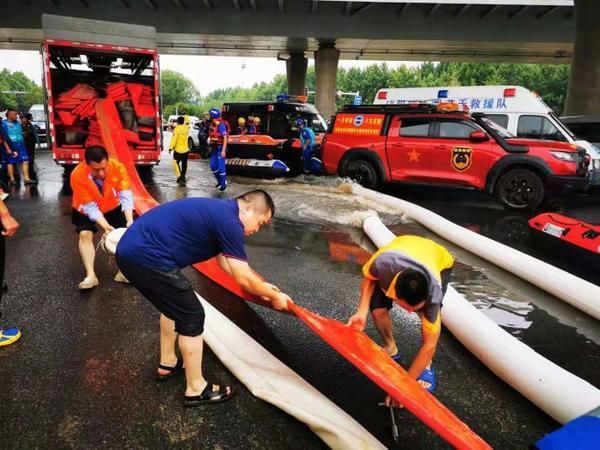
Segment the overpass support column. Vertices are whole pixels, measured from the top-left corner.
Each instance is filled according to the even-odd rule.
[[[286,62],[287,82],[288,94],[293,95],[304,95],[305,91],[306,76],[308,61],[303,52],[299,53],[292,53],[290,57]]]
[[[600,27],[598,27],[598,19],[600,15],[600,0],[575,0],[574,5],[574,22],[575,36],[574,51],[565,109],[565,114],[570,115],[600,114]]]
[[[337,70],[340,53],[333,43],[329,43],[320,45],[318,50],[314,52],[315,62],[316,90],[316,106],[326,120],[336,110],[335,106],[336,84]]]

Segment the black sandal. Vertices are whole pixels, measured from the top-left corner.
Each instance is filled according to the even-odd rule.
[[[227,386],[220,386],[218,391],[213,390],[215,385],[209,382],[201,394],[197,396],[184,396],[184,405],[187,407],[191,407],[198,406],[203,404],[212,403],[218,403],[223,402],[230,399],[233,395],[234,391],[233,387]],[[229,388],[229,393],[227,393],[227,388]]]
[[[178,359],[176,365],[172,367],[159,364],[158,368],[169,372],[166,374],[161,374],[157,372],[156,375],[156,379],[159,381],[164,381],[182,372],[183,366],[183,360]]]

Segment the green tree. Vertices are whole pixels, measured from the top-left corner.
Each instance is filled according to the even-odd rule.
[[[43,93],[42,88],[20,71],[12,72],[4,68],[0,73],[0,108],[14,108],[21,112],[28,111],[31,105],[43,103]]]
[[[199,93],[192,81],[187,78],[179,72],[168,70],[163,70],[161,73],[161,91],[163,106],[174,105],[178,103],[186,103],[195,104],[199,98]]]
[[[508,64],[478,63],[435,63],[428,62],[410,67],[403,65],[392,69],[386,64],[375,64],[362,68],[339,68],[337,78],[337,89],[347,92],[359,92],[366,104],[372,102],[378,89],[386,87],[468,86],[483,85],[516,85],[523,86],[538,93],[551,108],[559,114],[563,111],[570,67],[564,65]],[[165,91],[163,74],[163,102],[165,106],[165,116],[167,110],[174,111],[174,106],[177,102],[197,105],[196,110],[205,111],[212,107],[220,108],[226,102],[273,101],[276,95],[287,91],[286,76],[281,74],[274,77],[272,81],[257,83],[250,88],[234,87],[214,90],[204,97],[197,99],[197,91],[186,100],[184,95],[180,95],[169,103],[165,100],[169,95]],[[309,91],[315,91],[315,74],[314,65],[307,69],[306,84]],[[348,96],[335,100],[338,107],[351,102]],[[193,106],[188,106],[190,115]],[[309,101],[314,101],[314,97],[310,97]],[[195,103],[190,97],[196,98]]]

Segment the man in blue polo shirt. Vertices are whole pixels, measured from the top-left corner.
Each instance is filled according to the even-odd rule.
[[[243,238],[255,233],[272,218],[275,209],[273,201],[266,191],[257,190],[246,193],[235,199],[223,200],[204,198],[188,198],[167,203],[156,207],[136,220],[125,233],[118,244],[116,254],[118,266],[126,278],[161,312],[160,323],[160,362],[157,374],[159,380],[167,379],[184,369],[187,383],[183,404],[191,406],[228,400],[234,394],[230,386],[221,387],[205,381],[202,370],[202,360],[204,320],[204,311],[190,283],[180,270],[184,267],[216,256],[220,265],[245,290],[271,302],[275,309],[285,310],[291,299],[272,285],[264,281],[248,265]],[[175,352],[177,340],[184,360],[179,362]]]

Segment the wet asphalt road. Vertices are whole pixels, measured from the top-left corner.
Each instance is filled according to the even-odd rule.
[[[186,411],[182,405],[183,378],[160,384],[152,379],[157,360],[158,336],[157,312],[134,289],[111,281],[117,267],[106,255],[99,256],[96,265],[102,284],[91,293],[81,293],[75,288],[82,276],[73,227],[70,223],[70,197],[60,170],[47,154],[40,154],[40,186],[14,191],[9,206],[22,225],[18,236],[8,243],[6,278],[11,289],[3,300],[4,324],[18,324],[25,335],[19,343],[0,350],[0,448],[29,448],[36,447],[85,448],[89,447],[128,448],[176,446],[188,448],[324,448],[322,443],[306,426],[253,396],[206,350],[205,370],[209,379],[234,383],[239,393],[231,402]],[[319,313],[342,320],[354,312],[360,278],[359,264],[368,254],[356,244],[367,242],[361,232],[350,225],[356,221],[354,210],[376,209],[394,231],[431,235],[419,225],[403,222],[397,214],[335,194],[327,186],[328,180],[316,180],[317,187],[298,182],[261,183],[275,198],[279,215],[273,224],[247,241],[251,265],[293,297],[296,302]],[[455,270],[454,286],[516,337],[567,369],[600,387],[600,333],[597,322],[501,270],[449,244],[459,261]],[[242,302],[190,269],[188,273],[199,293],[275,355],[361,423],[387,446],[393,447],[387,410],[375,406],[382,398],[381,391],[294,318]],[[435,364],[440,384],[437,397],[496,449],[526,448],[558,424],[493,375],[447,332],[443,331]],[[191,161],[188,187],[176,187],[167,155],[148,180],[150,191],[160,202],[192,195],[217,196],[205,161]],[[448,448],[442,441],[405,411],[398,412],[401,448]],[[398,341],[408,360],[416,352],[420,338],[416,320],[394,308],[393,313]],[[232,196],[255,186],[255,181],[236,178],[226,196]],[[371,323],[366,330],[373,337],[377,336]]]

